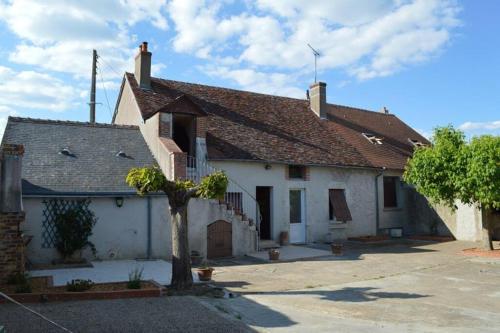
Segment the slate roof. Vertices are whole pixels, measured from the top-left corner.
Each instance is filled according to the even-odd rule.
[[[328,120],[319,119],[309,107],[309,100],[275,96],[230,89],[155,78],[151,79],[152,90],[144,90],[138,86],[133,74],[127,72],[124,79],[130,84],[144,120],[160,111],[181,96],[186,96],[208,114],[207,151],[209,160],[239,160],[273,162],[292,164],[342,166],[397,169],[402,170],[408,158],[412,154],[413,146],[407,139],[417,140],[425,143],[429,142],[394,115],[331,104],[328,104]],[[372,144],[361,134],[369,132],[383,138],[383,145]]]
[[[2,143],[23,144],[25,148],[22,167],[22,175],[23,195],[37,195],[76,194],[101,195],[136,194],[125,182],[125,177],[130,168],[151,165],[155,162],[137,126],[130,126],[103,124],[94,124],[79,122],[45,120],[13,117],[9,117]],[[67,147],[73,156],[67,156],[59,152]],[[126,152],[126,157],[115,156],[120,151]]]

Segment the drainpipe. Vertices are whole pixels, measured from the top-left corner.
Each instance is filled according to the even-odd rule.
[[[152,200],[150,196],[147,196],[147,259],[151,259],[152,255],[152,243],[151,239],[152,231],[152,217],[151,219],[152,214],[151,209],[152,211]]]
[[[380,219],[379,212],[379,198],[378,181],[379,177],[383,175],[385,170],[386,170],[386,167],[383,167],[380,172],[380,173],[375,176],[375,188],[376,214],[376,233],[378,236],[379,232]]]

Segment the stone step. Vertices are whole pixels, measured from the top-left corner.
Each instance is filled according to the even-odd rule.
[[[281,246],[273,240],[260,240],[259,244],[260,250],[266,250],[274,248],[278,248]]]

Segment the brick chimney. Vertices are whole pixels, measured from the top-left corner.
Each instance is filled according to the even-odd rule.
[[[23,145],[5,144],[1,146],[0,153],[0,212],[4,213],[17,212],[22,212],[21,184],[22,174],[21,170],[22,166],[22,157],[24,153],[24,149]]]
[[[310,86],[309,101],[310,99],[310,108],[315,112],[317,116],[323,119],[326,119],[326,83],[322,82],[316,82]]]
[[[135,77],[138,84],[141,88],[146,89],[151,89],[151,59],[152,53],[148,51],[148,42],[143,42],[139,47],[139,52],[135,58]]]

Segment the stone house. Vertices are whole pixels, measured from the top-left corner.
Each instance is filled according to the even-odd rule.
[[[378,112],[327,103],[326,84],[320,81],[310,86],[304,99],[289,98],[151,77],[151,53],[143,42],[135,59],[135,72],[124,74],[111,125],[9,117],[2,145],[21,144],[25,150],[22,174],[22,195],[26,219],[22,231],[32,238],[27,248],[30,261],[43,263],[55,259],[53,219],[56,212],[75,205],[83,205],[95,212],[98,219],[92,238],[100,259],[139,258],[169,258],[171,254],[170,227],[167,198],[162,193],[141,197],[126,185],[125,176],[130,168],[158,164],[168,179],[190,179],[197,181],[215,170],[224,170],[230,181],[224,202],[196,199],[188,207],[190,248],[209,258],[244,254],[275,245],[282,237],[294,244],[325,242],[351,237],[387,234],[395,236],[434,232],[474,239],[469,232],[479,232],[478,222],[468,231],[461,215],[448,216],[447,212],[432,206],[401,179],[406,162],[417,146],[429,144],[427,140],[385,108]]]
[[[415,233],[417,228],[409,217],[411,203],[408,194],[414,191],[401,181],[404,166],[416,146],[429,143],[426,139],[385,108],[380,113],[328,103],[326,99],[326,84],[321,82],[312,84],[305,99],[295,99],[151,77],[151,53],[143,42],[135,59],[135,72],[124,75],[113,119],[113,124],[137,126],[156,160],[168,179],[183,178],[198,179],[213,170],[224,170],[231,180],[227,197],[232,206],[238,207],[258,225],[260,241],[277,241],[283,232],[288,233],[290,243],[304,243],[328,241],[349,237],[390,233],[394,235]]]

